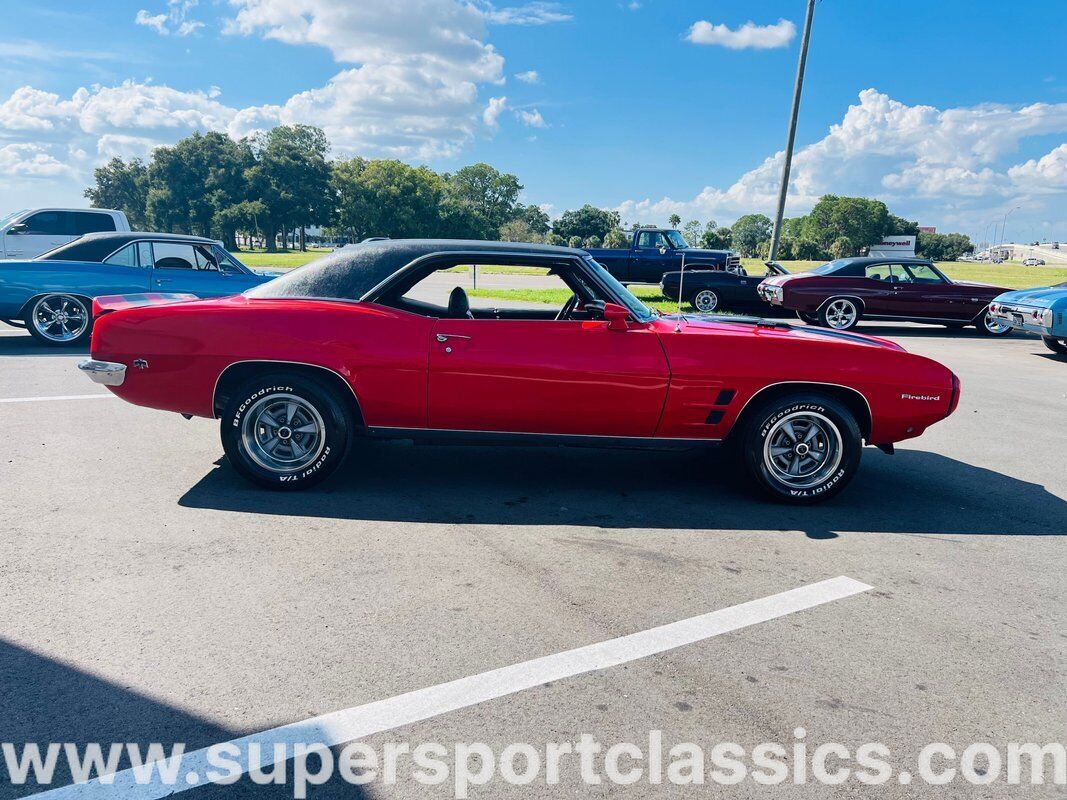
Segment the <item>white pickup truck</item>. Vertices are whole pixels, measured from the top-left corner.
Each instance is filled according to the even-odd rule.
[[[96,232],[126,232],[131,230],[127,217],[122,211],[103,209],[40,208],[17,211],[0,219],[0,260],[28,260],[87,233]]]

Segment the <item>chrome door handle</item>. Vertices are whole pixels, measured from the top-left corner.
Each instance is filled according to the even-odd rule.
[[[462,335],[448,334],[436,334],[436,338],[439,343],[444,343],[452,339],[457,339],[468,340],[472,337]]]

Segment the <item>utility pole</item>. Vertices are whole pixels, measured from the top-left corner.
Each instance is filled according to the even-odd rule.
[[[809,43],[816,0],[808,0],[807,11],[797,71],[783,167],[781,184],[776,215],[768,257],[771,261],[775,260],[779,244],[790,175],[793,151]]]

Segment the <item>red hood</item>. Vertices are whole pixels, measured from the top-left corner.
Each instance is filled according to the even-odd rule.
[[[723,334],[761,336],[797,341],[843,344],[861,347],[877,347],[906,352],[904,348],[889,339],[850,332],[839,331],[772,320],[764,320],[754,317],[710,317],[685,314],[680,333],[687,335],[706,335]],[[666,331],[673,332],[677,326],[677,316],[659,318],[656,324]],[[786,279],[793,276],[781,276]]]

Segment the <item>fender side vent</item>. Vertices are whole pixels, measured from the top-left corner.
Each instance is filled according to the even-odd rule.
[[[736,394],[736,390],[730,389],[725,389],[719,391],[714,404],[718,406],[726,406],[731,402]]]
[[[720,423],[724,415],[724,410],[713,410],[709,412],[706,420],[706,424],[710,424],[712,425]]]

